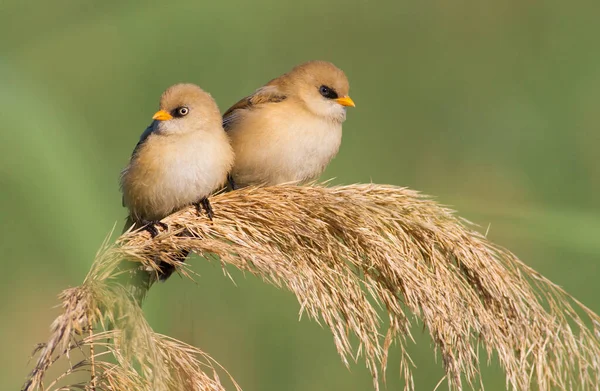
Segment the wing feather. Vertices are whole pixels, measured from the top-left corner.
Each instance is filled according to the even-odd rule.
[[[139,140],[134,149],[131,156],[130,163],[131,165],[131,162],[134,158],[139,150],[146,141],[151,134],[156,131],[157,127],[155,125],[153,121],[144,131],[141,135]],[[129,167],[129,164],[121,173],[121,178],[123,178]],[[125,206],[124,196],[122,196],[122,206]]]
[[[223,115],[223,126],[226,131],[230,129],[240,115],[245,110],[251,110],[257,107],[267,104],[279,103],[285,100],[287,96],[281,92],[277,86],[272,85],[268,85],[259,89],[253,94],[242,99],[228,109]]]

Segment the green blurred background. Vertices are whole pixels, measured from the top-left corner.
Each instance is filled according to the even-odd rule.
[[[276,0],[214,2],[188,1],[157,2],[60,0],[46,1],[3,0],[0,4],[0,106],[2,113],[0,136],[0,250],[3,274],[0,310],[0,389],[17,389],[32,366],[26,364],[34,344],[46,340],[50,323],[58,313],[56,294],[82,281],[100,244],[115,223],[120,230],[127,212],[121,206],[117,176],[157,107],[160,92],[175,82],[192,81],[212,93],[222,110],[277,75],[306,60],[321,59],[332,61],[347,72],[356,109],[349,110],[341,150],[321,179],[334,178],[335,185],[372,181],[407,186],[432,195],[489,231],[490,239],[508,248],[599,313],[600,209],[597,202],[600,189],[600,109],[600,31],[598,2],[528,1],[320,1],[284,2]],[[193,269],[201,274],[196,283],[176,277],[152,289],[145,309],[153,328],[204,349],[227,368],[245,390],[371,390],[371,378],[361,361],[347,370],[337,356],[330,333],[305,318],[298,322],[299,305],[291,294],[234,271],[237,287],[224,277],[218,266],[193,258]],[[418,390],[432,390],[442,375],[441,363],[434,359],[429,339],[416,327],[417,345],[411,347]],[[487,390],[504,390],[502,372],[494,367],[483,370]],[[388,389],[401,388],[397,353],[389,364]]]

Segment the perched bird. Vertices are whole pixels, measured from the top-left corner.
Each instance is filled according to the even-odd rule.
[[[231,139],[231,143],[236,156],[234,165],[229,179],[232,189],[253,185],[272,185],[289,182],[301,183],[314,179],[320,175],[339,150],[342,134],[342,124],[346,118],[346,107],[355,105],[349,95],[349,82],[343,71],[331,63],[323,61],[311,61],[295,67],[290,72],[272,80],[249,96],[241,100],[227,110],[223,116],[223,125]]]
[[[223,128],[220,112],[215,102],[210,95],[194,84],[177,84],[168,88],[162,95],[160,101],[160,110],[154,114],[152,123],[143,133],[134,150],[128,166],[122,171],[120,180],[123,197],[123,205],[129,209],[129,217],[125,229],[129,229],[133,225],[139,228],[146,228],[154,237],[158,232],[155,225],[161,225],[166,228],[160,220],[170,214],[188,205],[195,204],[201,213],[201,205],[212,220],[213,214],[208,198],[213,192],[222,188],[227,180],[227,176],[233,164],[234,156],[228,137]],[[158,273],[134,268],[130,277],[132,294],[140,304],[146,292],[156,279]],[[173,273],[174,267],[168,264],[160,264],[159,278],[165,280]],[[178,260],[184,261],[188,253],[184,250]]]
[[[121,188],[123,195],[123,205],[129,209],[129,223],[147,227],[151,233],[156,234],[155,224],[159,224],[162,218],[190,204],[202,205],[211,219],[213,215],[208,199],[209,195],[223,186],[233,163],[234,155],[227,135],[222,127],[219,109],[210,95],[194,84],[176,84],[167,89],[162,95],[160,101],[160,110],[154,114],[152,123],[143,133],[133,152],[130,162],[121,174]]]

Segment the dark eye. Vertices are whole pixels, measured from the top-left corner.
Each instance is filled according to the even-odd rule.
[[[182,117],[188,114],[189,113],[189,109],[186,107],[180,107],[175,110],[175,117]]]
[[[322,96],[328,99],[334,99],[338,98],[338,96],[336,92],[331,88],[327,86],[323,85],[319,87],[319,91]]]

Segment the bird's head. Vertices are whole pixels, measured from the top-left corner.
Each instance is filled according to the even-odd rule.
[[[300,65],[292,69],[286,76],[286,85],[289,93],[297,96],[313,114],[331,120],[338,122],[343,122],[346,117],[346,108],[355,106],[353,100],[348,96],[349,90],[349,83],[347,78],[343,71],[331,63],[323,61],[312,61]]]
[[[184,84],[176,84],[168,88],[162,95],[160,101],[160,110],[153,115],[154,125],[161,134],[182,134],[191,132],[222,130],[220,113],[218,107],[213,98],[199,87],[193,84],[186,83]]]

